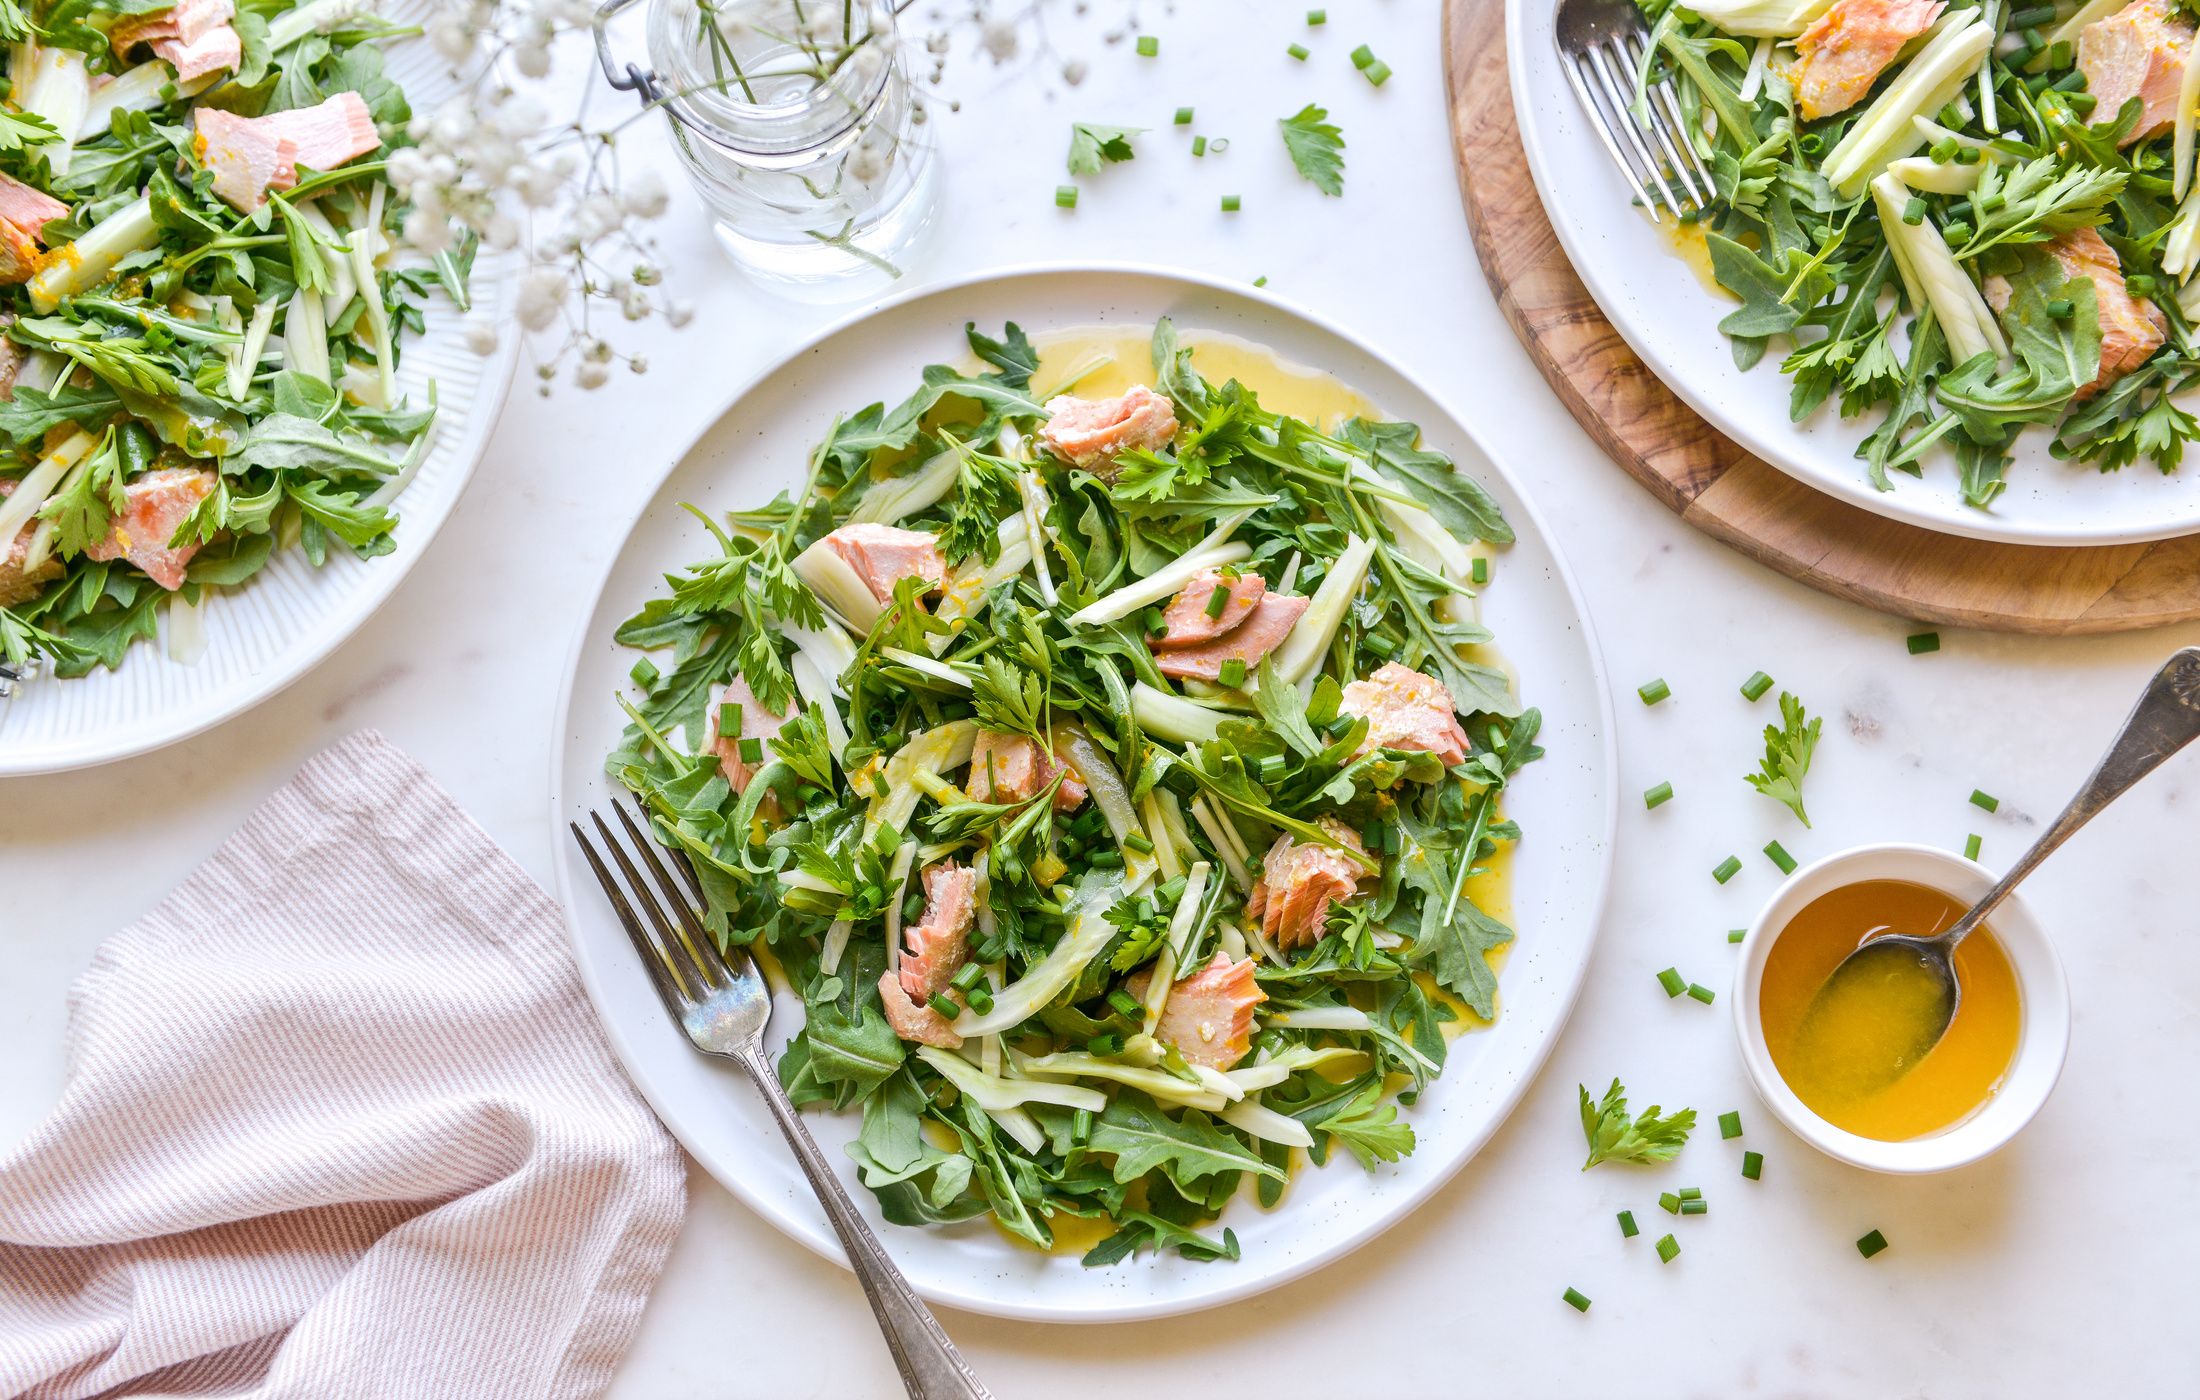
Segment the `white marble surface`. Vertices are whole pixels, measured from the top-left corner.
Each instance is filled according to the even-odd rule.
[[[2194,1394],[2200,1375],[2189,1311],[2199,1178],[2186,1087],[2200,1005],[2200,866],[2191,858],[2200,759],[2178,762],[2082,835],[2035,879],[2031,898],[2060,938],[2077,1005],[2074,1046],[2061,1089],[2026,1137],[1985,1165],[1937,1179],[1881,1179],[1824,1161],[1779,1130],[1743,1081],[1725,1010],[1665,999],[1651,975],[1666,965],[1723,988],[1727,942],[1778,878],[1757,848],[1776,835],[1802,858],[1871,837],[1951,843],[1982,831],[1989,863],[2008,858],[2083,775],[2151,664],[2200,629],[2101,640],[2033,641],[1948,631],[1940,655],[1908,657],[1904,624],[1823,599],[1697,537],[1600,458],[1538,379],[1497,313],[1474,260],[1452,182],[1433,5],[1424,0],[1328,0],[1329,27],[1307,36],[1297,1],[1205,0],[1143,15],[1164,42],[1157,60],[1082,37],[1067,4],[1049,7],[1055,47],[1091,65],[1075,92],[959,54],[948,75],[964,110],[935,112],[949,170],[946,234],[913,281],[1031,258],[1135,258],[1254,278],[1385,346],[1456,404],[1538,494],[1582,578],[1618,692],[1623,792],[1671,779],[1679,797],[1653,814],[1625,802],[1612,908],[1580,1007],[1540,1082],[1491,1147],[1407,1225],[1315,1277],[1218,1313],[1129,1328],[1038,1327],[952,1314],[945,1321],[1004,1400],[1081,1389],[1214,1396],[1423,1394],[1857,1395]],[[466,501],[392,602],[337,657],[277,700],[186,745],[106,769],[10,783],[0,795],[1,1141],[35,1123],[59,1087],[66,990],[102,937],[156,901],[313,750],[371,724],[417,755],[527,869],[546,877],[551,843],[545,757],[569,626],[627,516],[715,401],[831,313],[767,300],[725,271],[685,196],[667,225],[667,255],[700,313],[685,332],[638,328],[655,368],[609,393],[538,398],[522,382]],[[623,1399],[891,1396],[897,1387],[851,1277],[785,1240],[699,1176],[688,1223],[614,1393]],[[1743,1111],[1744,1143],[1702,1135],[1671,1169],[1582,1172],[1574,1085],[1617,1075],[1644,1101]],[[1810,791],[1815,832],[1742,785],[1767,708],[1744,705],[1734,687],[1761,666],[1829,717]],[[1347,195],[1326,201],[1293,176],[1268,124],[1313,99],[1328,104],[1350,141]],[[1069,119],[1151,124],[1136,162],[1089,180],[1074,215],[1051,207]],[[1182,102],[1234,146],[1194,163],[1167,117]],[[1653,1205],[1661,1189],[1703,1185],[1712,1214],[1673,1223]],[[1354,75],[1344,55],[1365,40],[1397,70],[1379,92]],[[629,141],[629,159],[662,160],[663,133],[648,127]],[[1662,1268],[1647,1246],[1670,1222],[1685,1252]],[[1675,698],[1646,711],[1631,688],[1660,674]],[[1893,1248],[1867,1264],[1851,1241],[1877,1226]],[[1766,1153],[1762,1183],[1739,1179],[1742,1146]],[[1622,1243],[1612,1213],[1631,1206],[1647,1233]],[[1745,873],[1721,889],[1707,873],[1732,851]],[[1991,818],[1964,802],[1975,786],[2004,798]],[[1569,1284],[1596,1299],[1585,1317],[1558,1301]],[[1283,49],[1303,38],[1317,53],[1301,67]],[[1242,215],[1215,212],[1224,192],[1244,195]]]

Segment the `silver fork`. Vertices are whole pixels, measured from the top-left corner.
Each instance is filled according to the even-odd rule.
[[[844,1190],[780,1084],[761,1038],[771,1007],[769,989],[745,952],[729,960],[700,922],[701,890],[692,870],[678,852],[665,852],[680,872],[678,880],[623,802],[611,804],[628,841],[622,842],[599,811],[587,814],[624,881],[623,889],[578,823],[568,826],[639,954],[667,1009],[699,1051],[733,1060],[760,1091],[839,1237],[887,1341],[911,1400],[990,1400],[990,1395],[884,1250]],[[642,878],[634,857],[647,867],[659,894]]]
[[[1694,209],[1706,206],[1716,192],[1708,169],[1688,136],[1680,104],[1669,79],[1662,78],[1649,87],[1648,122],[1641,120],[1630,102],[1634,73],[1641,64],[1648,29],[1633,0],[1560,0],[1556,14],[1556,39],[1566,76],[1599,139],[1654,222],[1660,219],[1658,204],[1644,184],[1656,190],[1666,208],[1678,215],[1684,208],[1664,174],[1668,170]]]

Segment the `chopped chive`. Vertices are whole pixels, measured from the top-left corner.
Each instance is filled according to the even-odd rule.
[[[1658,784],[1644,793],[1644,797],[1646,809],[1654,809],[1671,799],[1674,795],[1671,783],[1667,781]]]
[[[1310,26],[1320,26],[1326,24],[1326,10],[1317,8],[1306,11],[1306,23]]]
[[[1141,1015],[1143,1009],[1139,1001],[1122,988],[1117,988],[1110,991],[1106,999],[1109,1006],[1120,1015],[1129,1016]]]
[[[1353,50],[1350,61],[1356,69],[1364,70],[1377,61],[1370,47],[1364,43]]]
[[[1760,1180],[1764,1158],[1761,1152],[1751,1150],[1744,1153],[1741,1171],[1742,1177],[1753,1181]]]
[[[1296,60],[1303,62],[1310,56],[1310,51],[1304,44],[1294,43],[1287,47],[1287,53]]]
[[[1194,108],[1188,106],[1175,109],[1173,124],[1180,126],[1191,124],[1194,118]]]
[[[2068,320],[2074,313],[2074,302],[2066,298],[2056,298],[2045,302],[2045,310],[2054,320]],[[1913,654],[1916,649],[1913,645]]]
[[[1908,652],[1912,655],[1919,655],[1937,652],[1941,645],[1941,639],[1936,630],[1909,635],[1907,641]],[[2054,314],[2050,305],[2050,315]]]
[[[1124,847],[1140,854],[1152,854],[1155,848],[1151,839],[1138,832],[1132,832],[1125,835],[1121,842]]]
[[[1730,929],[1727,935],[1727,941],[1731,944],[1738,944],[1744,941],[1746,934],[1746,929]]]
[[[1563,1300],[1579,1312],[1586,1313],[1591,1305],[1591,1300],[1574,1288],[1568,1287],[1562,1295]]]
[[[660,675],[659,670],[646,656],[636,661],[630,672],[630,677],[635,685],[646,690],[654,684]]]
[[[1255,288],[1266,287],[1268,280],[1267,275],[1261,275],[1254,280],[1252,284]]]
[[[1231,595],[1231,590],[1227,585],[1218,583],[1212,591],[1204,606],[1204,614],[1211,619],[1219,618],[1226,608]]]
[[[1477,556],[1470,562],[1470,581],[1477,585],[1486,585],[1490,578],[1490,569],[1488,557]]]
[[[1246,666],[1242,659],[1233,657],[1222,662],[1219,671],[1219,682],[1227,687],[1236,688],[1243,686],[1246,676]]]
[[[1690,983],[1687,989],[1687,995],[1700,1003],[1708,1005],[1713,1003],[1715,996],[1714,991],[1700,984]]]
[[[1239,211],[1241,206],[1240,196],[1234,194],[1222,196],[1220,202],[1221,211],[1225,213],[1234,213]]]
[[[1904,224],[1914,226],[1922,224],[1927,211],[1926,203],[1922,198],[1913,196],[1906,202],[1900,217]]]
[[[717,733],[721,736],[738,735],[742,726],[742,706],[734,703],[722,703],[719,707],[717,721]]]
[[[1662,1263],[1669,1263],[1680,1253],[1680,1247],[1673,1235],[1667,1234],[1659,1239],[1654,1247]]]
[[[1663,678],[1657,678],[1638,687],[1638,696],[1645,705],[1656,705],[1671,695],[1670,688]]]
[[[1074,1111],[1072,1119],[1072,1129],[1073,1139],[1080,1144],[1089,1142],[1095,1123],[1095,1113],[1088,1109],[1079,1109]]]
[[[1719,1115],[1718,1122],[1722,1140],[1730,1140],[1743,1135],[1739,1111],[1728,1111]]]
[[[1685,1202],[1702,1198],[1702,1192],[1700,1187],[1686,1187],[1681,1189],[1676,1193],[1679,1200]]]
[[[1152,57],[1158,55],[1159,41],[1157,36],[1143,35],[1137,39],[1135,47],[1138,55],[1144,57]]]
[[[1773,678],[1760,670],[1752,673],[1742,684],[1740,688],[1741,694],[1748,700],[1753,702],[1761,698],[1774,684]]]
[[[1683,1200],[1680,1207],[1680,1212],[1683,1216],[1696,1215],[1703,1215],[1708,1213],[1708,1202],[1699,1198]]]
[[[1716,882],[1722,885],[1728,882],[1741,868],[1741,863],[1738,857],[1730,855],[1716,867],[1712,873]]]
[[[1681,1201],[1680,1197],[1670,1192],[1660,1194],[1659,1205],[1670,1214],[1678,1214],[1680,1209]]]
[[[956,1019],[963,1009],[943,992],[932,995],[928,1004],[934,1013],[950,1021]]]
[[[875,795],[882,800],[891,795],[891,786],[883,776],[883,772],[875,772],[872,776],[872,787]]]
[[[1791,874],[1797,867],[1797,863],[1778,840],[1774,840],[1763,847],[1763,853],[1785,874]]]
[[[1964,849],[1965,858],[1974,861],[1978,860],[1982,845],[1982,837],[1975,832],[1967,836]]]
[[[969,1007],[980,1015],[988,1014],[994,1008],[994,998],[989,989],[983,986],[976,986],[969,989],[966,994]]]
[[[1086,1047],[1089,1053],[1102,1058],[1120,1054],[1123,1048],[1123,1038],[1115,1032],[1108,1032],[1089,1040]]]
[[[1856,1242],[1860,1254],[1868,1260],[1888,1247],[1888,1242],[1880,1230],[1874,1229]]]
[[[1381,60],[1377,60],[1363,70],[1364,75],[1371,84],[1378,87],[1382,86],[1392,74],[1391,68]]]
[[[1207,139],[1203,134],[1194,138],[1192,146],[1192,153],[1194,157],[1204,157],[1207,147]]]
[[[984,968],[976,962],[967,964],[956,972],[951,981],[951,985],[966,992],[979,983],[985,975]]]
[[[1062,209],[1073,209],[1077,207],[1080,189],[1074,185],[1061,185],[1055,190],[1054,200],[1056,207]]]
[[[1211,148],[1215,154],[1220,155],[1226,152],[1229,148],[1230,143],[1227,137],[1218,137],[1212,139]]]
[[[2056,14],[2056,8],[2052,5],[2043,5],[2016,10],[2008,18],[2008,26],[2013,29],[2031,28],[2052,22]]]
[[[763,758],[763,746],[761,738],[741,738],[738,743],[738,752],[742,763],[753,765],[761,763]]]
[[[1669,997],[1677,997],[1685,990],[1686,982],[1673,967],[1657,973],[1657,980]]]
[[[1623,1211],[1618,1213],[1617,1218],[1623,1238],[1633,1238],[1639,1234],[1639,1229],[1631,1211]]]
[[[1988,794],[1983,791],[1975,789],[1969,799],[1970,803],[1990,813],[1997,812],[1999,804],[1999,799]]]

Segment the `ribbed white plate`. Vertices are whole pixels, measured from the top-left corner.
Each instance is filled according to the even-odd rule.
[[[1002,1316],[1065,1322],[1121,1321],[1182,1313],[1246,1297],[1311,1271],[1401,1221],[1477,1152],[1525,1093],[1567,1018],[1585,973],[1603,907],[1616,817],[1612,728],[1607,691],[1581,602],[1548,528],[1514,477],[1484,451],[1471,429],[1380,353],[1265,292],[1157,268],[1083,266],[1008,270],[909,294],[835,326],[793,351],[709,418],[632,526],[580,631],[554,734],[551,789],[557,832],[556,877],[585,984],[634,1083],[706,1170],[776,1226],[830,1260],[844,1260],[823,1215],[757,1096],[731,1066],[696,1054],[669,1018],[563,825],[612,795],[602,767],[625,722],[615,700],[635,656],[612,640],[617,623],[663,589],[663,575],[709,552],[708,537],[681,502],[713,513],[752,506],[799,484],[802,462],[838,412],[906,395],[924,364],[964,358],[963,323],[995,328],[1011,318],[1033,333],[1105,322],[1147,328],[1163,314],[1188,331],[1231,333],[1336,376],[1394,417],[1408,420],[1495,494],[1519,538],[1499,555],[1481,609],[1529,704],[1541,708],[1547,757],[1524,771],[1506,801],[1525,833],[1514,862],[1511,915],[1519,936],[1500,973],[1500,1014],[1494,1025],[1454,1039],[1445,1073],[1406,1114],[1419,1140],[1413,1156],[1368,1173],[1339,1153],[1326,1169],[1303,1171],[1274,1211],[1238,1199],[1221,1218],[1244,1246],[1240,1262],[1207,1265],[1151,1255],[1100,1270],[1017,1246],[984,1220],[928,1230],[885,1225],[842,1149],[859,1124],[855,1114],[806,1115],[855,1200],[918,1291],[934,1302]],[[767,1037],[777,1050],[800,1023],[800,1001],[780,996]]]
[[[215,593],[204,610],[207,648],[194,665],[169,660],[163,638],[134,646],[118,669],[67,681],[37,675],[0,706],[0,776],[58,771],[89,766],[160,748],[227,720],[285,688],[333,652],[391,594],[450,514],[487,444],[508,389],[519,345],[510,323],[519,259],[483,249],[473,265],[473,310],[460,317],[439,290],[427,305],[427,333],[405,341],[398,383],[413,404],[424,404],[432,380],[440,407],[433,445],[414,480],[393,506],[400,516],[393,553],[367,561],[339,549],[317,570],[296,550],[282,551],[247,584]],[[385,46],[386,71],[405,88],[415,111],[431,111],[459,87],[448,66],[424,40],[412,39]],[[476,320],[505,331],[494,355],[478,357],[464,343],[465,327]],[[426,15],[430,7],[421,0],[398,0],[378,11],[399,23]]]

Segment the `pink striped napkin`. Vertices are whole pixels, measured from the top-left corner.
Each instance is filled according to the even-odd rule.
[[[575,974],[555,907],[408,756],[367,732],[318,755],[176,892],[101,948],[72,994],[68,1083],[53,1115],[0,1163],[0,1395],[38,1400],[112,1395],[515,1399],[598,1395],[625,1349],[684,1212],[684,1172],[676,1149],[614,1063]]]

